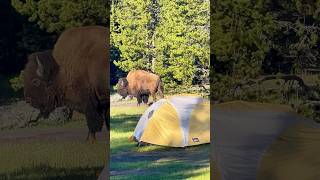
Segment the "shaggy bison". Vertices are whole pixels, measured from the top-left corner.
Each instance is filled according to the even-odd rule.
[[[105,119],[108,130],[109,128],[109,37],[109,31],[106,27],[94,26],[87,26],[89,27],[73,28],[69,29],[62,33],[58,39],[52,51],[50,50],[34,53],[29,56],[24,72],[24,91],[26,101],[31,103],[31,105],[39,109],[41,114],[46,117],[57,107],[65,105],[71,109],[79,112],[85,114],[89,131],[87,140],[95,140],[95,133],[101,131]]]
[[[146,105],[150,94],[153,98],[153,102],[157,101],[156,100],[156,93],[158,92],[161,98],[163,98],[163,85],[161,80],[159,76],[149,72],[142,70],[135,70],[129,72],[126,78],[120,78],[117,84],[117,92],[124,98],[129,95],[136,97],[139,105],[143,101]]]

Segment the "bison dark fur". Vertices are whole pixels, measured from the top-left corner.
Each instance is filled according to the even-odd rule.
[[[124,98],[129,95],[133,96],[137,98],[138,106],[142,101],[146,104],[148,103],[148,99],[150,95],[153,97],[153,102],[157,101],[156,94],[156,93],[160,93],[159,94],[162,99],[164,97],[163,92],[163,85],[161,80],[159,76],[149,72],[142,70],[134,70],[129,72],[126,78],[120,78],[117,84],[117,92]]]
[[[89,131],[88,138],[95,138],[95,133],[101,131],[104,120],[109,130],[109,49],[109,32],[106,27],[94,26],[87,26],[89,27],[72,28],[62,33],[56,43],[53,50],[34,53],[29,56],[27,64],[24,71],[24,83],[25,99],[35,107],[40,109],[41,114],[46,116],[57,107],[65,105],[71,109],[79,112],[85,114]]]

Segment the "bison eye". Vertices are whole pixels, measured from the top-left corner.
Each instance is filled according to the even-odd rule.
[[[32,80],[32,84],[37,87],[41,86],[40,85],[40,80],[36,78]]]

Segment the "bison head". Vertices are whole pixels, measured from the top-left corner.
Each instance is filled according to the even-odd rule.
[[[28,58],[28,61],[24,70],[24,94],[26,102],[30,103],[34,107],[40,110],[40,115],[47,118],[51,111],[55,110],[56,100],[56,92],[54,86],[54,82],[56,75],[58,71],[58,66],[55,61],[52,55],[52,50],[46,50],[48,51],[39,52],[31,54]]]
[[[127,97],[128,95],[128,82],[126,78],[121,78],[118,80],[117,87],[117,93],[123,97],[123,99]]]

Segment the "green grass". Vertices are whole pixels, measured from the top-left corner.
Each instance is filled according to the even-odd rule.
[[[114,163],[123,170],[129,171],[134,169],[135,170],[144,169],[152,173],[152,175],[148,173],[142,173],[138,175],[128,175],[112,176],[111,179],[116,180],[129,180],[127,179],[141,180],[156,179],[154,180],[162,179],[167,180],[174,179],[172,180],[179,179],[185,179],[202,180],[206,180],[210,179],[210,171],[209,167],[197,166],[193,164],[189,163],[189,164],[182,162],[159,162],[141,161],[143,162],[131,163]],[[115,167],[111,166],[113,168]]]
[[[32,141],[24,143],[4,143],[0,144],[0,179],[24,179],[28,180],[47,179],[88,179],[97,180],[97,173],[102,170],[106,162],[106,150],[107,146],[104,141],[99,141],[94,144],[90,144],[82,140],[66,140],[61,142],[57,141],[47,142],[49,141]],[[63,127],[86,127],[85,122],[78,122],[75,121],[69,122]],[[36,130],[33,128],[22,129],[24,132]],[[12,130],[15,131],[22,131],[20,130]]]
[[[76,175],[84,175],[82,177],[95,176],[95,173],[103,167],[106,154],[105,151],[106,147],[105,143],[101,142],[93,145],[79,142],[65,142],[59,143],[38,142],[30,144],[28,143],[22,144],[1,144],[0,157],[2,163],[0,165],[0,179],[7,177],[11,177],[8,179],[13,179],[18,177],[22,177],[25,179],[33,177],[34,178],[55,178],[53,177],[65,178]]]
[[[30,129],[38,129],[55,128],[77,128],[86,127],[86,123],[85,119],[76,119],[72,118],[70,121],[62,122],[40,122],[35,126],[31,126]]]
[[[5,132],[20,131],[28,132],[29,131],[34,131],[38,129],[40,130],[53,129],[59,129],[68,128],[66,129],[72,128],[70,129],[77,128],[87,128],[85,119],[82,118],[78,119],[72,118],[71,120],[64,122],[53,122],[39,121],[39,123],[35,125],[34,125],[24,128],[5,129],[1,130],[1,132]],[[85,134],[84,136],[86,136]]]
[[[135,180],[164,179],[168,180],[173,179],[189,179],[202,180],[210,179],[210,171],[208,163],[199,163],[185,162],[178,159],[155,159],[151,157],[151,158],[140,159],[132,158],[116,161],[111,161],[110,167],[111,171],[116,171],[121,173],[115,176],[111,176],[111,180]],[[135,127],[141,115],[145,110],[146,106],[134,107],[122,106],[124,107],[111,107],[111,130],[110,134],[111,144],[110,142],[111,157],[118,154],[129,153],[133,154],[156,153],[167,153],[171,151],[177,151],[177,149],[173,148],[158,146],[153,146],[137,147],[135,142],[130,142],[128,139],[133,133]],[[187,148],[191,151],[198,151],[209,152],[209,145],[204,145],[200,146]]]
[[[133,131],[135,127],[140,116],[146,108],[145,106],[142,106],[138,107],[123,107],[111,108],[110,114],[111,118],[110,133],[110,138],[111,142],[110,147],[111,153],[116,153],[121,151],[125,151],[129,148],[133,146],[133,142],[129,142],[128,138],[133,134]]]

